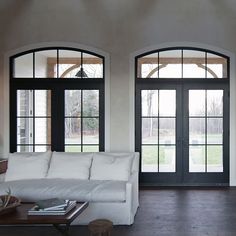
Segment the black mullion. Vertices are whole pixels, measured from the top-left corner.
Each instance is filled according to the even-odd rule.
[[[81,126],[81,152],[83,152],[83,91],[81,88],[81,120],[80,118]]]
[[[71,144],[66,144],[66,146],[74,146],[76,147],[81,144],[78,143],[75,143]],[[85,146],[99,146],[99,144],[91,143],[89,144],[85,144]]]
[[[81,77],[83,80],[83,52],[81,52]]]
[[[35,52],[33,52],[33,78],[35,78]]]
[[[83,116],[83,118],[87,118],[90,119],[95,118],[99,119],[99,116],[90,116],[86,117],[88,116]],[[77,118],[80,116],[66,116],[63,118]],[[38,117],[41,118],[45,118],[43,117]],[[50,117],[49,116],[49,118],[50,118]]]
[[[10,104],[11,110],[9,116],[10,114],[10,133],[9,138],[10,148],[10,152],[16,152],[17,150],[18,143],[17,142],[17,89],[14,89],[11,85],[10,87]]]
[[[32,103],[33,107],[33,112],[32,116],[33,120],[33,152],[35,152],[35,90],[31,90],[33,91],[33,105]]]
[[[57,48],[56,52],[57,50],[57,68],[56,66],[57,70],[56,68],[57,72],[57,76],[55,77],[59,78],[59,51]]]
[[[207,68],[207,52],[205,52],[205,68]],[[207,78],[207,69],[205,69],[205,78]]]
[[[185,77],[184,76],[183,69],[183,48],[181,51],[181,78]]]
[[[205,118],[206,117],[206,118],[214,118],[214,119],[217,119],[217,118],[223,118],[223,116],[207,116],[207,115],[206,116],[190,116],[190,118]],[[167,118],[171,118],[171,117],[167,117]],[[166,118],[166,117],[165,117]]]
[[[52,146],[50,144],[46,144],[42,143],[43,144],[37,144],[34,146]],[[18,144],[18,146],[32,146],[35,144]]]
[[[208,160],[207,149],[207,90],[205,90],[205,172],[206,172],[208,171],[207,160],[208,162],[207,158]]]
[[[159,153],[160,155],[159,148],[159,144],[160,146],[159,141],[159,131],[160,125],[159,124],[160,120],[159,116],[160,110],[159,112],[160,98],[160,90],[158,90],[158,141],[157,139],[158,143],[158,151],[157,149],[158,153],[158,174],[159,172]]]
[[[213,143],[211,144],[207,144],[207,146],[212,146],[223,145],[221,142],[220,144],[218,143],[219,144],[215,143],[216,144]],[[201,143],[199,144],[190,144],[188,145],[195,146],[204,146],[206,145]]]
[[[99,151],[105,151],[105,131],[103,134],[102,130],[105,130],[105,106],[104,108],[105,100],[105,92],[104,87],[103,85],[101,89],[100,87],[98,91],[99,93],[99,115],[97,119],[98,119],[99,124],[98,129],[99,127],[99,138],[98,143],[99,147]]]

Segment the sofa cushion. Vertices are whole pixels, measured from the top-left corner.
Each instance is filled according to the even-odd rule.
[[[91,169],[91,173],[90,178],[92,180],[112,180],[127,181],[129,178],[131,171],[131,166],[134,156],[133,154],[125,153],[108,153],[103,152],[99,153],[94,153],[93,161]]]
[[[8,167],[6,172],[5,181],[17,180],[24,179],[34,179],[45,178],[45,177],[47,173],[50,159],[51,155],[51,152],[45,152],[43,153],[15,153],[9,154]]]
[[[57,197],[63,199],[68,199],[80,201],[101,202],[121,202],[125,201],[126,197],[126,182],[122,181],[109,181],[87,180],[65,179],[35,179],[33,180],[22,180],[5,182],[0,184],[0,195],[5,194],[9,187],[13,195],[18,197],[24,202],[30,202],[44,199]]]
[[[53,152],[47,178],[53,178],[74,179],[88,179],[92,160],[92,153],[73,153],[57,152]]]

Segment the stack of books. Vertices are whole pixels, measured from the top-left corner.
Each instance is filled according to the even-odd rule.
[[[76,201],[66,200],[64,200],[56,198],[53,198],[49,199],[43,200],[36,202],[35,206],[28,211],[28,215],[64,215],[66,214],[73,209],[76,205]]]

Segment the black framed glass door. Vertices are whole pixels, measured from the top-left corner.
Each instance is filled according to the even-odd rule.
[[[228,85],[220,84],[207,84],[204,86],[201,84],[185,84],[183,89],[184,101],[184,121],[183,132],[184,137],[183,146],[183,161],[184,165],[183,178],[183,183],[206,185],[228,185],[229,181],[229,94]]]
[[[136,121],[136,142],[136,149],[141,153],[141,161],[140,178],[142,183],[157,184],[161,184],[165,183],[172,184],[179,183],[182,177],[181,172],[181,168],[182,162],[180,158],[182,155],[182,144],[180,141],[182,135],[181,122],[182,122],[180,118],[182,108],[179,109],[182,103],[182,97],[180,96],[181,90],[181,86],[174,84],[172,85],[151,83],[153,85],[137,85],[136,90],[137,94],[136,95],[137,100],[136,107],[136,111],[139,117]],[[137,128],[141,126],[141,130]]]
[[[141,159],[140,164],[140,180],[141,184],[152,185],[228,185],[229,181],[229,57],[220,53],[200,48],[186,47],[174,47],[160,49],[145,53],[136,57],[135,86],[136,91],[135,98],[135,112],[136,116],[135,125],[135,149],[140,152]]]
[[[200,83],[186,82],[180,83],[158,83],[154,82],[147,85],[141,84],[136,86],[136,111],[139,119],[136,119],[136,149],[141,153],[140,174],[140,180],[141,184],[156,185],[228,185],[229,181],[229,98],[228,86],[221,84],[216,85],[211,83],[204,85]]]

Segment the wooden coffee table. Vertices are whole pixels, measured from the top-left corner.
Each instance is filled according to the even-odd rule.
[[[58,216],[54,215],[46,216],[47,215],[39,216],[35,216],[28,215],[28,210],[32,208],[35,204],[31,203],[22,203],[14,212],[3,215],[0,216],[0,225],[10,225],[27,224],[31,225],[36,224],[48,224],[52,225],[60,232],[64,235],[68,235],[69,228],[71,224],[88,206],[88,202],[79,202],[74,209],[73,209],[65,215],[62,215]]]

